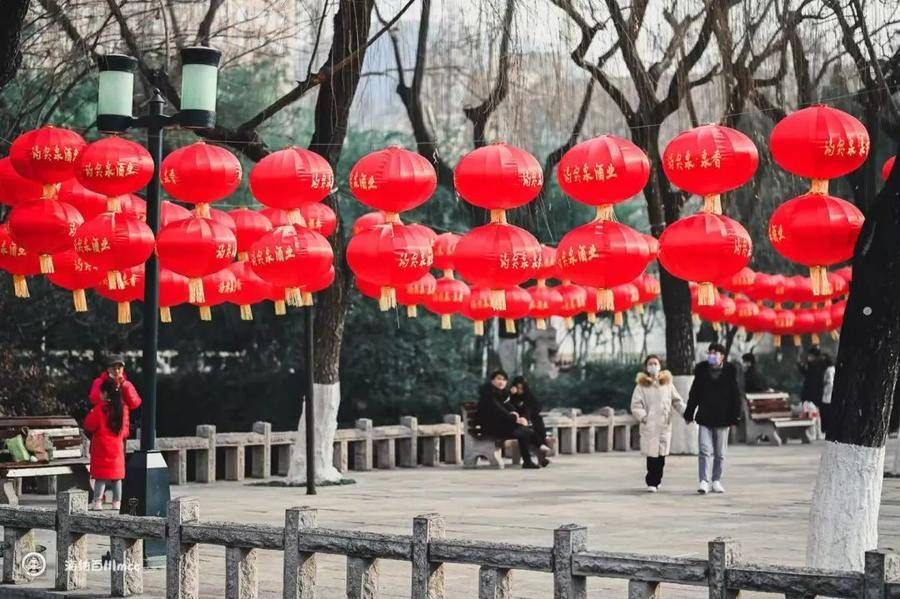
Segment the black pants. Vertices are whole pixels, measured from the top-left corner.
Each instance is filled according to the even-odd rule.
[[[531,427],[517,425],[511,435],[518,443],[519,449],[523,462],[532,462],[531,447],[539,447],[543,440]]]
[[[655,487],[660,485],[663,477],[663,472],[665,464],[665,456],[658,457],[646,457],[647,470],[647,474],[645,478],[646,485]]]

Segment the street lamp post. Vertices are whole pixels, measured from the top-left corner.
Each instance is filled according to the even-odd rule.
[[[154,88],[147,115],[135,118],[132,114],[134,75],[138,60],[126,55],[112,54],[99,57],[98,128],[101,132],[118,133],[135,128],[147,130],[149,151],[154,163],[154,174],[147,186],[147,223],[155,235],[159,232],[160,208],[160,166],[162,159],[164,129],[168,127],[206,128],[214,126],[218,70],[221,52],[208,47],[189,47],[181,50],[182,67],[181,110],[173,115],[165,115],[166,100],[158,89]],[[170,495],[168,468],[156,445],[158,323],[159,294],[158,261],[154,252],[145,264],[145,276],[142,365],[144,379],[140,450],[130,454],[127,464],[122,512],[144,516],[165,516]],[[147,540],[145,544],[145,562],[150,566],[163,565],[166,551],[164,542]]]

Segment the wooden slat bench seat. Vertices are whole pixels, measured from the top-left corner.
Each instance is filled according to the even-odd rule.
[[[781,392],[746,394],[744,405],[744,419],[745,439],[748,444],[757,444],[761,442],[767,442],[778,447],[789,438],[797,438],[803,443],[809,443],[813,440],[815,433],[815,420],[807,418],[797,418],[792,415],[788,394]]]
[[[53,458],[48,462],[13,462],[7,452],[0,453],[0,504],[17,505],[21,479],[39,477],[67,477],[66,487],[88,488],[88,467],[89,461],[85,447],[85,440],[75,419],[67,416],[50,416],[48,417],[0,417],[0,440],[5,440],[19,433],[23,427],[27,427],[30,431],[43,433],[54,445]]]

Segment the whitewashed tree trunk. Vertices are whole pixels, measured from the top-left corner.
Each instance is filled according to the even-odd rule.
[[[817,481],[813,494],[810,514],[807,549],[807,564],[812,567],[840,570],[864,570],[864,551],[878,549],[878,519],[882,489],[885,447],[875,448],[828,441],[821,456]]]
[[[699,428],[695,421],[689,424],[685,422],[681,415],[673,414],[672,419],[672,437],[670,447],[670,453],[676,455],[697,455],[699,452]],[[673,377],[673,383],[681,396],[687,401],[689,393],[694,377],[691,375],[677,375]]]
[[[317,483],[341,481],[342,474],[333,466],[333,444],[337,426],[337,418],[340,399],[340,383],[314,385],[315,447],[315,467]],[[301,413],[288,476],[289,483],[302,483],[306,481],[306,436],[305,415]]]

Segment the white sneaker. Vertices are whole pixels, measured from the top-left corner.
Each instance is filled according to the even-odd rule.
[[[711,487],[712,492],[717,493],[725,493],[725,490],[720,481],[713,481]]]
[[[658,489],[658,487],[654,486],[647,486],[647,492],[652,493],[657,493]]]
[[[706,494],[710,492],[710,486],[708,482],[706,481],[701,481],[697,490],[698,494]]]

